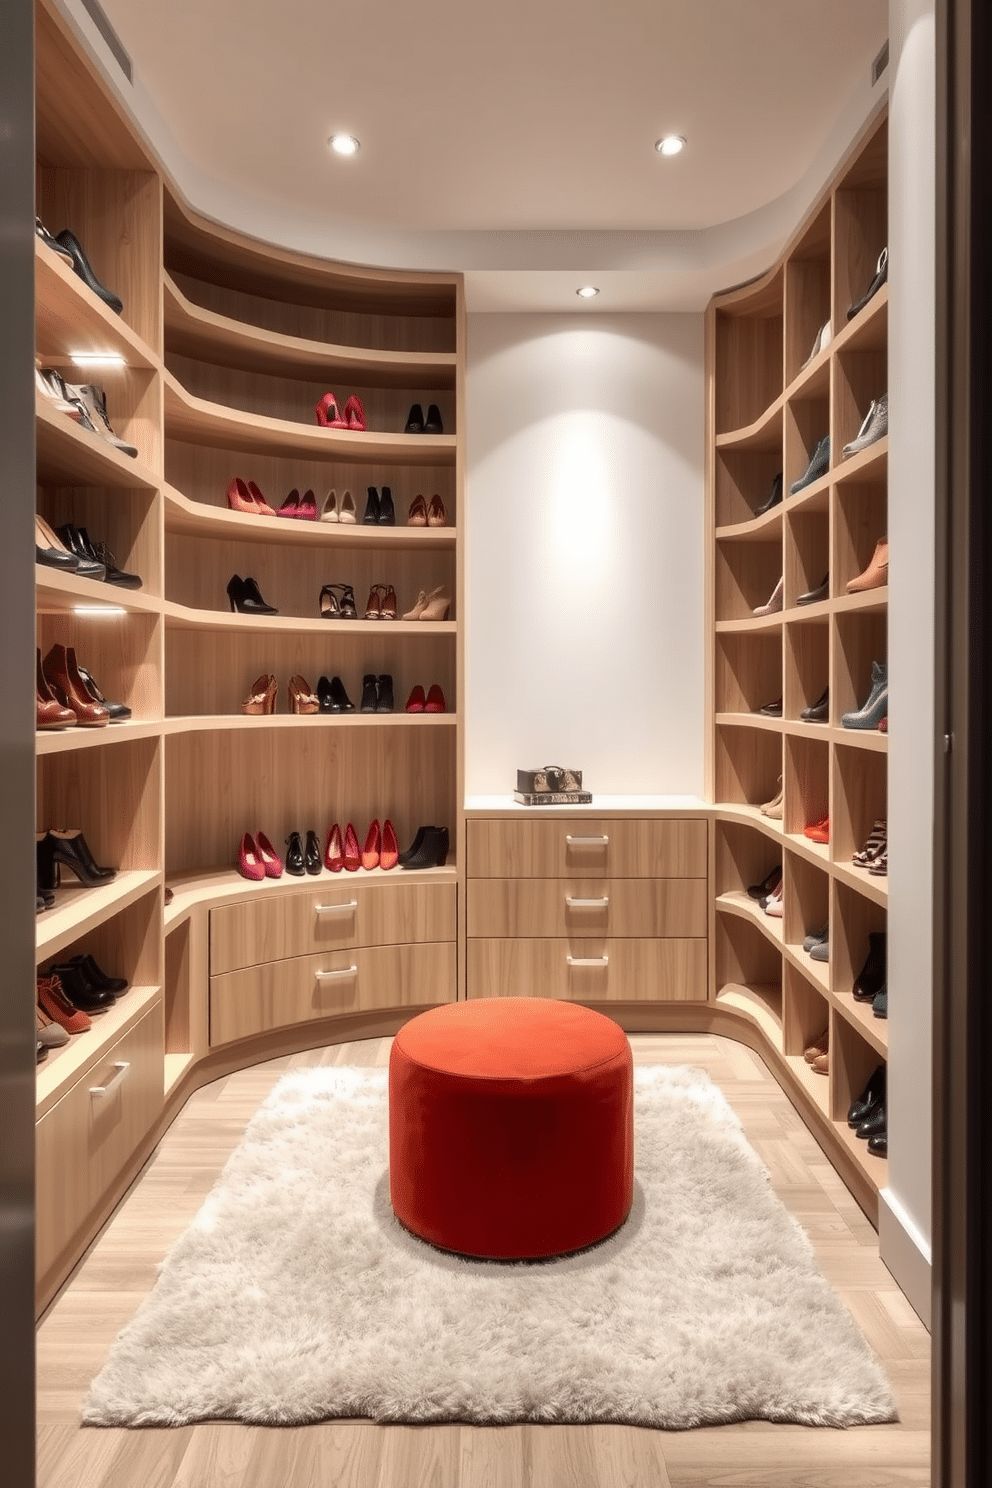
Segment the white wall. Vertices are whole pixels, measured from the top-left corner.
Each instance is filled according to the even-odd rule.
[[[932,895],[934,723],[935,318],[935,33],[933,0],[891,0],[890,25],[889,381],[890,385],[889,524],[890,551],[889,654],[890,683],[888,976],[889,980],[889,1186],[882,1196],[880,1228],[881,1255],[923,1317],[929,1314],[931,1219]]]
[[[469,315],[467,361],[466,790],[469,797],[512,792],[517,768],[553,763],[579,766],[593,794],[700,794],[703,783],[704,699],[704,406],[703,317],[698,314],[612,315],[607,314]]]

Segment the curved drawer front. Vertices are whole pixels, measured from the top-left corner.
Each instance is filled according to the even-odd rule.
[[[450,883],[405,882],[401,879],[371,884],[356,882],[353,875],[326,878],[316,885],[213,909],[210,914],[210,967],[212,976],[235,970],[333,949],[454,940],[456,936],[456,886]]]
[[[705,878],[707,870],[707,822],[703,819],[618,819],[584,818],[535,819],[499,818],[470,820],[467,824],[467,865],[469,878],[636,878]]]
[[[472,937],[562,937],[577,938],[630,937],[697,938],[707,936],[707,884],[705,878],[671,879],[489,879],[472,880],[467,893],[468,936]]]
[[[37,1276],[41,1280],[106,1195],[163,1110],[163,1007],[159,1001],[126,1033],[36,1123],[37,1186]]]
[[[453,942],[398,945],[351,950],[333,949],[314,955],[293,957],[210,977],[210,1040],[211,1048],[283,1027],[365,1011],[454,1001],[456,996],[456,946]]]
[[[705,1001],[707,983],[707,943],[705,939],[546,939],[473,939],[468,942],[467,984],[469,997],[539,996],[591,1002],[616,1001]]]

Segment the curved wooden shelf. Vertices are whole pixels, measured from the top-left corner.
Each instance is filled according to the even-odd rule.
[[[163,723],[158,720],[128,720],[99,728],[71,727],[61,730],[39,731],[36,737],[36,755],[40,757],[55,754],[69,753],[83,749],[109,747],[118,744],[159,737],[163,730]]]
[[[781,393],[753,423],[743,428],[716,435],[715,446],[718,450],[741,450],[774,449],[781,447],[782,437],[781,426],[776,431],[773,427],[776,421],[781,419],[785,401],[785,394]]]
[[[257,370],[308,380],[318,373],[330,379],[346,377],[357,385],[428,390],[450,390],[455,387],[456,359],[455,352],[387,352],[330,344],[270,331],[211,312],[191,302],[167,273],[163,278],[166,350],[222,366],[252,366]]]
[[[845,323],[833,340],[832,347],[835,352],[887,350],[889,286],[887,281],[852,321]]]
[[[887,434],[862,451],[832,467],[830,477],[836,485],[857,482],[861,483],[884,482],[887,474],[888,438]]]
[[[814,358],[806,367],[802,368],[786,389],[784,395],[784,402],[788,404],[794,402],[799,403],[826,399],[829,395],[830,366],[832,343]]]
[[[391,884],[417,882],[457,882],[457,868],[450,855],[445,867],[423,870],[360,870],[356,873],[331,873],[322,867],[321,874],[297,878],[284,875],[278,879],[253,882],[246,880],[233,868],[209,869],[173,876],[168,885],[174,892],[173,902],[164,909],[165,933],[172,931],[198,907],[214,908],[259,896],[263,897],[288,891],[312,889],[316,886],[353,882],[387,890]]]
[[[783,620],[784,611],[778,611],[770,615],[765,616],[723,620],[716,620],[716,630],[718,634],[725,634],[770,633],[780,628]]]
[[[455,463],[457,440],[456,435],[420,435],[327,429],[314,424],[294,423],[257,414],[250,414],[197,397],[187,392],[169,371],[164,372],[165,436],[190,443],[258,454],[321,459],[330,462],[360,465],[443,466]]]
[[[386,714],[363,714],[356,709],[355,713],[333,714],[327,713],[304,716],[277,714],[266,716],[224,715],[196,716],[192,715],[174,716],[155,726],[167,736],[200,732],[295,730],[311,728],[420,728],[455,727],[459,716],[453,711],[437,714],[408,714],[402,709]]]
[[[387,526],[314,522],[253,516],[189,499],[167,483],[163,486],[165,531],[171,533],[221,541],[247,541],[269,546],[316,544],[343,548],[366,548],[386,552],[397,549],[436,550],[455,547],[457,536],[457,527],[422,528],[403,525]]]
[[[745,728],[756,728],[763,731],[780,732],[783,726],[783,720],[779,717],[764,716],[757,713],[718,712],[715,716],[715,721],[718,726]]]
[[[871,875],[868,870],[859,868],[850,862],[834,862],[832,866],[834,875],[837,880],[884,908],[888,907],[888,875]]]
[[[121,356],[128,367],[155,370],[161,366],[158,357],[125,322],[108,307],[63,260],[35,237],[36,353],[41,365],[61,367],[71,364],[72,353],[113,354]],[[89,381],[87,369],[76,369],[79,377],[70,377],[70,381]]]
[[[855,748],[880,753],[888,753],[888,733],[881,733],[877,729],[869,730],[846,729],[840,726],[830,728],[830,738],[834,744],[843,747]]]
[[[800,510],[826,510],[829,499],[829,489],[835,475],[831,467],[826,473],[797,493],[792,494],[789,489],[790,482],[785,484],[783,507],[790,514]],[[793,477],[793,482],[802,475],[803,471],[799,469]]]
[[[161,882],[161,870],[123,870],[106,886],[87,888],[76,882],[56,890],[56,904],[53,908],[38,915],[36,925],[36,954],[38,962],[51,958],[67,945],[91,931],[153,889]]]
[[[776,538],[781,541],[781,531],[783,504],[779,503],[760,517],[754,517],[746,521],[715,528],[715,537],[718,542],[760,542]]]
[[[157,490],[160,479],[138,460],[123,454],[99,435],[83,428],[73,420],[55,410],[47,400],[36,390],[37,469],[39,485],[82,486],[107,486],[126,489]]]
[[[72,572],[61,572],[43,564],[36,564],[36,609],[42,613],[72,612],[82,606],[103,608],[112,613],[120,609],[130,614],[147,614],[156,615],[162,612],[162,599],[143,590],[130,590],[101,581],[80,577]]]
[[[783,919],[767,915],[758,902],[742,891],[722,893],[716,896],[715,904],[718,913],[729,913],[743,919],[753,922],[780,952],[784,948]]]
[[[455,636],[458,624],[453,621],[430,622],[406,621],[325,620],[281,615],[259,616],[219,611],[195,610],[165,599],[163,609],[167,626],[216,631],[243,631],[335,636],[376,636],[429,637],[443,635]]]
[[[755,983],[751,984],[728,983],[717,990],[716,1005],[747,1019],[756,1025],[771,1047],[778,1053],[782,1054],[782,987],[772,984]]]

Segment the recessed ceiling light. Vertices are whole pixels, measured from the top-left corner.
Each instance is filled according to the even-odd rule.
[[[580,287],[576,290],[576,294],[583,299],[590,299],[598,295],[600,291],[597,287],[588,285]]]
[[[333,135],[329,141],[330,148],[336,153],[343,156],[354,156],[360,148],[360,141],[352,135],[342,133]]]
[[[97,353],[83,352],[69,352],[70,358],[75,365],[83,367],[115,367],[122,368],[126,365],[124,357],[118,353],[110,352]]]
[[[663,156],[675,156],[682,152],[687,142],[684,136],[678,135],[668,135],[655,142],[655,150]]]

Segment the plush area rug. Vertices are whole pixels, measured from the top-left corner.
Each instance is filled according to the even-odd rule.
[[[889,1384],[845,1308],[818,1269],[810,1243],[771,1190],[768,1175],[719,1090],[700,1071],[655,1066],[635,1071],[635,1201],[630,1218],[611,1239],[578,1255],[541,1263],[465,1261],[435,1250],[400,1227],[388,1204],[387,1076],[353,1069],[314,1069],[286,1075],[259,1110],[196,1219],[167,1256],[152,1292],[117,1339],[83,1406],[83,1421],[95,1425],[181,1424],[217,1417],[263,1424],[305,1423],[331,1417],[370,1417],[381,1422],[619,1422],[677,1429],[747,1419],[838,1426],[896,1420]]]

